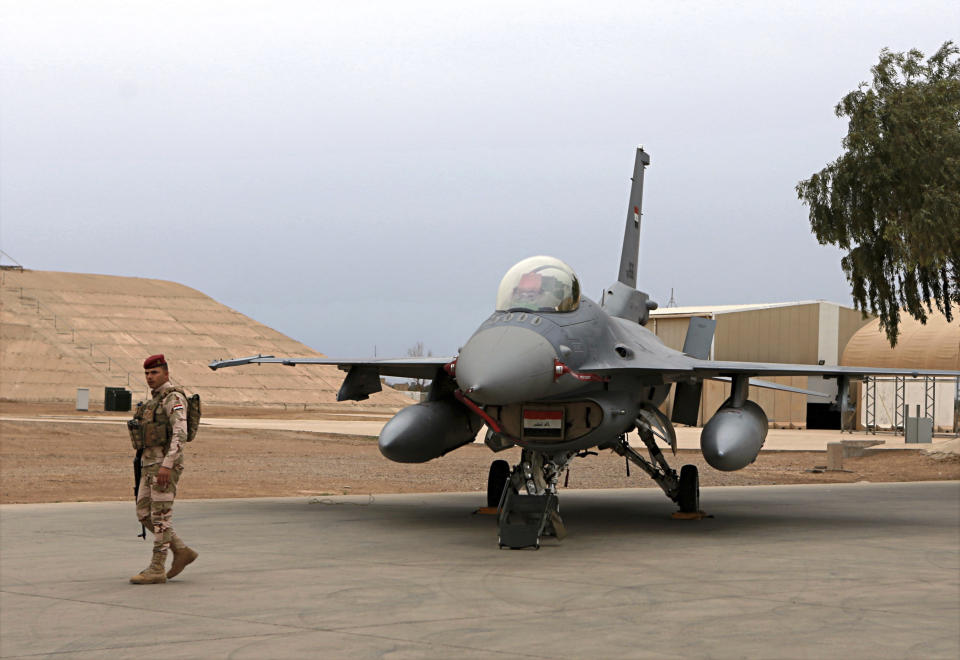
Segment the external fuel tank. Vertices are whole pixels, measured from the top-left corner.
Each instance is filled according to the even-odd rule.
[[[705,425],[701,434],[701,449],[705,459],[715,469],[723,471],[733,471],[738,470],[754,462],[766,438],[768,427],[768,420],[760,405],[747,399],[742,407],[734,407],[725,403]]]

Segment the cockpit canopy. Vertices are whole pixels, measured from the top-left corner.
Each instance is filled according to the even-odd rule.
[[[497,311],[509,311],[522,310],[542,312],[569,312],[578,309],[580,302],[580,286],[574,271],[566,264],[558,259],[547,256],[536,256],[525,259],[513,266],[501,280],[497,296],[496,307]]]

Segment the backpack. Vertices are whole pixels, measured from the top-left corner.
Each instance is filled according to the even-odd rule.
[[[201,403],[199,394],[194,394],[188,397],[182,387],[178,386],[172,386],[169,391],[175,391],[181,394],[187,401],[187,410],[186,414],[187,422],[187,435],[186,442],[192,442],[196,436],[199,429],[200,421],[202,414]]]

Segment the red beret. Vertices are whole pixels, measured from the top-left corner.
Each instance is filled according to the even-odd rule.
[[[157,354],[149,357],[145,360],[143,364],[143,368],[146,369],[163,366],[167,366],[165,358],[163,354]]]

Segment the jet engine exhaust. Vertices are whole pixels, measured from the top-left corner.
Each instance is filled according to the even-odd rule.
[[[473,441],[483,424],[477,415],[458,402],[448,399],[424,402],[401,409],[382,429],[378,442],[381,453],[391,461],[405,463],[422,463],[443,455],[461,446]]]
[[[754,462],[765,440],[768,429],[768,420],[762,408],[753,401],[746,400],[742,408],[730,407],[726,402],[705,425],[701,434],[701,449],[705,459],[715,469],[723,471],[733,471],[741,469]]]

